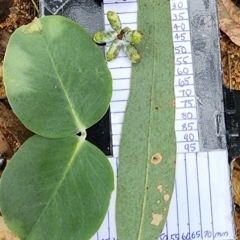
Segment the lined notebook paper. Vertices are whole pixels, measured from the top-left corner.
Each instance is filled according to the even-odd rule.
[[[172,198],[169,213],[165,227],[158,239],[165,240],[215,239],[227,240],[235,239],[234,225],[233,220],[229,170],[227,150],[217,150],[205,152],[200,151],[199,147],[198,130],[195,92],[194,87],[194,67],[192,63],[191,43],[187,0],[170,0],[171,6],[173,36],[175,56],[175,80],[176,114],[175,125],[177,144],[176,176],[174,192]],[[113,157],[109,158],[116,176],[118,161],[118,155],[122,124],[125,110],[129,93],[131,69],[131,64],[123,52],[121,52],[119,57],[108,64],[110,70],[113,78],[113,95],[111,103],[112,136],[113,148]],[[132,29],[137,29],[137,1],[111,0],[104,0],[105,29],[110,30],[111,28],[107,20],[106,15],[107,11],[114,11],[118,13],[121,19],[123,27],[129,26]],[[116,189],[112,196],[109,210],[101,228],[91,240],[117,240],[115,217]],[[134,240],[132,239],[120,239],[123,240]]]

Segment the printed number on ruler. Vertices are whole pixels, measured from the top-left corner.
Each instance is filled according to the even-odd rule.
[[[207,230],[203,232],[199,231],[185,233],[183,233],[180,235],[176,233],[177,234],[171,234],[171,236],[169,236],[164,233],[160,235],[160,240],[189,240],[193,239],[214,238],[219,238],[224,237],[226,239],[229,234],[228,231],[218,232],[217,232],[214,234],[212,234],[212,231],[208,230]]]
[[[188,16],[187,1],[183,0],[173,0],[171,3],[172,25],[173,33],[174,48],[175,60],[175,85],[176,107],[176,122],[175,126],[177,134],[178,152],[198,152],[199,148],[198,139],[196,105],[193,74],[192,57],[190,37],[189,20]]]

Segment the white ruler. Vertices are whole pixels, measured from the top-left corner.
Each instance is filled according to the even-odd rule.
[[[192,63],[191,40],[189,25],[188,9],[187,0],[170,0],[172,16],[173,37],[175,53],[175,79],[176,115],[175,126],[177,142],[177,159],[175,187],[167,220],[165,227],[159,239],[164,240],[216,239],[228,240],[235,239],[234,226],[233,219],[228,159],[226,150],[218,150],[205,152],[201,152],[199,149],[196,103],[194,87],[194,68]],[[118,59],[108,64],[113,77],[113,96],[111,104],[112,137],[113,147],[113,157],[109,159],[116,174],[118,159],[118,154],[121,130],[128,97],[130,84],[131,64],[122,51]],[[124,27],[129,26],[132,30],[137,29],[137,1],[111,0],[104,0],[105,25],[106,31],[111,29],[106,17],[107,11],[114,11],[118,13],[120,17]],[[116,232],[115,211],[116,190],[113,194],[109,210],[101,228],[91,240],[117,240]],[[133,239],[120,239],[123,240],[135,240]]]

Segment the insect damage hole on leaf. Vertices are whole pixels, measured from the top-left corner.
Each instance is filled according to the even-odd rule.
[[[157,153],[153,155],[151,159],[151,163],[156,165],[160,163],[163,157],[162,156],[160,153]]]
[[[161,214],[152,213],[152,219],[151,224],[155,226],[158,226],[163,219],[163,215]]]

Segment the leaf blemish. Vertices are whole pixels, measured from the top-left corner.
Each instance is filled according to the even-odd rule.
[[[159,191],[160,192],[162,193],[163,191],[163,186],[161,185],[160,184],[157,188]]]
[[[162,156],[160,153],[157,153],[153,155],[151,159],[151,163],[155,165],[159,164],[161,161],[163,157]]]
[[[95,69],[97,77],[101,77],[102,76],[102,72],[97,69]]]
[[[158,226],[163,219],[163,215],[162,214],[158,214],[152,213],[152,219],[151,224],[155,226]]]
[[[43,28],[42,30],[42,25],[40,19],[36,17],[35,17],[33,21],[30,23],[26,25],[22,26],[22,30],[24,34],[30,34],[34,32],[42,32]]]
[[[164,196],[164,200],[167,201],[170,199],[170,195],[169,194],[165,194]]]

